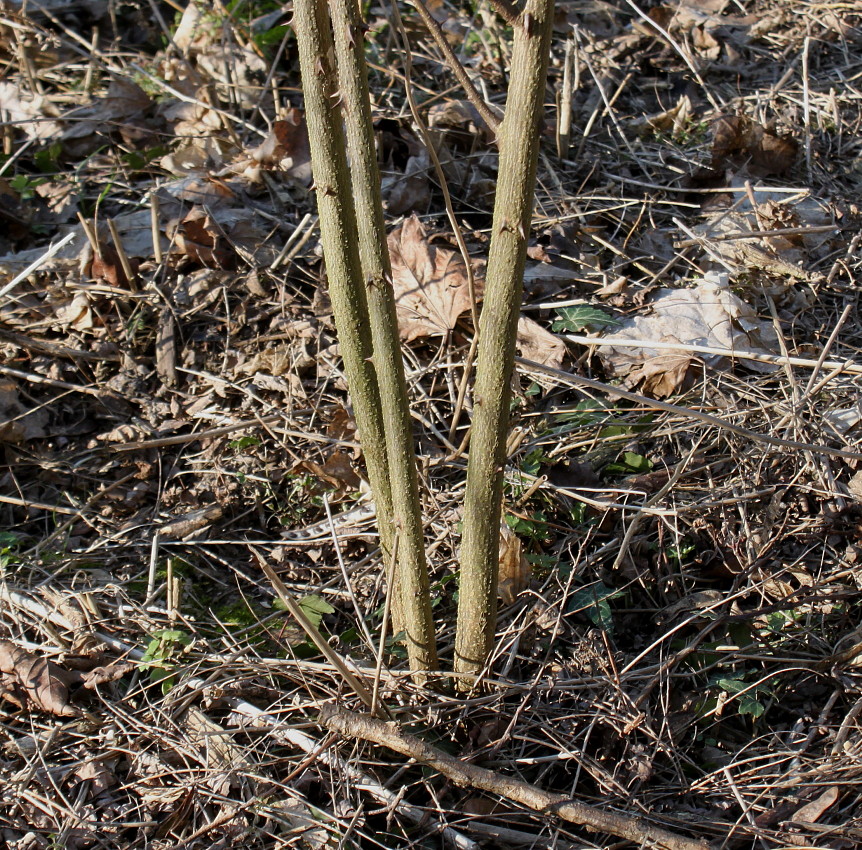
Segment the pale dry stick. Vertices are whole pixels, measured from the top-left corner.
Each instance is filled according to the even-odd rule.
[[[600,97],[596,102],[592,112],[585,124],[581,132],[581,138],[576,152],[574,158],[575,162],[580,161],[587,141],[592,131],[594,125],[599,117],[602,102],[605,98],[602,89],[602,84],[593,73],[593,78],[600,93]]]
[[[751,230],[711,235],[707,238],[712,242],[732,241],[754,239],[766,237],[792,235],[801,235],[832,232],[840,231],[839,227],[831,225],[814,226]],[[674,248],[684,248],[702,245],[702,240],[695,238],[674,242]]]
[[[83,385],[76,385],[63,381],[46,378],[40,375],[34,373],[30,373],[4,366],[0,366],[0,374],[5,374],[25,381],[29,383],[52,387],[69,391],[81,393],[98,397],[104,397],[102,392],[99,388]]]
[[[0,167],[0,178],[13,165],[15,161],[25,153],[37,140],[35,137],[25,142],[12,153],[9,156]],[[6,113],[3,109],[0,113],[0,122],[5,130],[12,130],[12,125],[5,120]],[[6,137],[4,134],[4,150],[6,145]]]
[[[560,383],[578,387],[587,387],[596,391],[610,394],[644,405],[647,410],[651,407],[702,421],[715,427],[726,430],[753,441],[788,449],[809,450],[818,454],[842,457],[854,460],[862,460],[862,453],[855,452],[819,445],[778,438],[758,433],[715,416],[690,408],[686,408],[656,399],[652,399],[627,390],[563,371],[543,364],[517,357],[514,361],[528,369],[556,378]]]
[[[633,72],[628,72],[619,84],[610,98],[608,97],[604,87],[586,53],[584,53],[584,62],[594,81],[604,107],[603,111],[597,116],[596,120],[600,120],[609,115],[613,126],[628,152],[636,162],[640,163],[636,152],[621,126],[612,106],[620,96],[633,75]],[[582,153],[586,138],[585,134],[579,147],[578,156]]]
[[[404,70],[405,94],[413,119],[419,131],[432,162],[443,197],[448,219],[464,264],[471,305],[471,314],[474,329],[470,347],[464,362],[464,369],[455,406],[452,415],[448,440],[453,443],[463,408],[478,342],[479,326],[474,272],[465,240],[455,213],[447,181],[435,147],[429,131],[421,117],[413,92],[412,75],[412,58],[409,40],[396,1],[391,4],[392,20],[402,44]],[[489,125],[496,135],[498,125]],[[457,64],[457,58],[453,55],[453,59]]]
[[[92,95],[94,87],[93,82],[95,78],[98,63],[97,59],[98,47],[98,42],[100,34],[98,26],[94,26],[91,35],[90,49],[91,55],[91,59],[87,64],[87,68],[82,86],[83,91]]]
[[[319,218],[307,212],[285,242],[284,246],[270,266],[271,270],[276,270],[283,264],[290,261],[307,242],[311,237]]]
[[[862,241],[862,231],[858,231],[853,237],[845,255],[845,259],[854,256],[859,246],[860,241]],[[831,284],[837,275],[843,260],[837,259],[833,264],[826,277],[826,283]],[[848,276],[851,277],[849,269],[847,269]]]
[[[778,366],[788,365],[798,367],[817,369],[824,366],[847,374],[862,375],[862,365],[856,364],[849,360],[844,362],[820,360],[791,356],[774,355],[748,351],[678,342],[658,341],[643,339],[614,338],[604,339],[571,334],[565,334],[562,338],[579,345],[595,347],[619,347],[682,351],[694,353],[717,355],[735,359],[769,363]]]
[[[729,767],[726,766],[722,768],[722,772],[743,814],[739,817],[744,817],[752,828],[759,832],[759,830],[755,817],[751,810],[751,805],[743,798],[731,773]],[[728,834],[728,839],[732,836],[739,821],[733,826]]]
[[[0,494],[0,503],[8,504],[41,510],[48,511],[54,514],[70,515],[77,518],[80,517],[80,510],[57,505],[53,505],[28,499],[23,499],[11,496]]]
[[[361,629],[369,649],[373,652],[374,648],[374,643],[354,590],[342,553],[341,547],[331,511],[328,495],[324,493],[323,500],[323,505],[329,527],[329,531],[342,577]]]
[[[386,593],[377,654],[376,664],[373,681],[371,714],[378,717],[379,703],[379,694],[385,654],[387,630],[392,610],[396,573],[398,549],[400,537],[396,530],[393,540],[392,551],[389,564],[385,565],[386,569]]]
[[[682,220],[677,217],[673,217],[672,220],[675,225],[693,240],[697,241],[704,253],[707,253],[712,260],[720,265],[727,271],[732,274],[736,271],[735,267],[730,263],[719,253],[713,249],[709,243],[709,238],[705,236],[699,236],[692,231]]]
[[[154,601],[156,593],[156,589],[155,585],[157,572],[158,556],[160,533],[160,529],[157,528],[153,533],[150,550],[149,566],[147,583],[144,606],[150,605]]]
[[[31,263],[23,270],[12,278],[9,282],[0,289],[0,300],[31,274],[39,269],[46,262],[52,258],[64,247],[75,238],[76,234],[73,230],[72,232],[68,233],[56,243],[52,244],[42,255]]]
[[[563,78],[561,88],[558,94],[558,105],[556,135],[557,154],[559,158],[564,159],[568,157],[571,143],[572,117],[572,100],[578,80],[579,75],[575,68],[575,42],[573,37],[566,40],[563,68]]]
[[[839,726],[831,751],[832,757],[840,755],[844,752],[845,745],[848,741],[851,733],[855,733],[856,722],[862,713],[862,698],[859,698],[847,713]]]
[[[642,819],[628,816],[606,809],[586,805],[573,800],[567,795],[550,793],[527,783],[460,760],[400,730],[392,724],[384,723],[369,716],[343,710],[330,705],[323,705],[320,714],[320,722],[328,729],[349,738],[358,738],[380,745],[432,767],[459,786],[475,788],[500,795],[544,815],[555,815],[567,821],[597,832],[606,833],[633,841],[638,844],[655,845],[666,850],[708,850],[707,843],[685,837],[654,826]]]
[[[151,233],[152,238],[155,262],[159,265],[162,263],[163,257],[161,245],[160,218],[160,204],[159,199],[155,191],[150,192],[150,211]]]
[[[99,243],[97,231],[92,227],[90,223],[83,215],[80,211],[76,213],[78,220],[95,256],[101,259],[101,249]]]
[[[224,694],[223,701],[239,715],[248,719],[253,727],[266,729],[274,740],[291,745],[308,754],[316,753],[319,761],[338,770],[351,779],[357,787],[412,822],[434,829],[456,850],[480,850],[479,845],[453,828],[435,821],[426,809],[402,802],[395,793],[384,787],[375,779],[334,754],[320,751],[321,743],[283,720],[244,700]],[[0,602],[21,608],[41,618],[70,631],[76,630],[64,615],[55,609],[50,609],[41,602],[27,595],[9,590],[7,586],[0,584]],[[144,655],[144,650],[130,645],[110,634],[93,632],[94,639],[133,660],[140,661]],[[212,683],[199,677],[190,677],[182,682],[185,688],[204,690]],[[321,665],[303,662],[301,666],[323,669]],[[277,659],[277,666],[285,665],[285,659]],[[512,687],[509,683],[499,682],[500,687]],[[59,727],[53,727],[53,735]]]
[[[627,177],[607,172],[602,176],[613,182],[629,184],[645,188],[677,193],[692,194],[726,194],[730,191],[740,191],[736,188],[730,190],[726,187],[720,188],[698,188],[685,186],[658,184]],[[798,195],[800,200],[811,195],[810,187],[778,187],[759,184],[753,188],[755,192],[765,192],[779,194]]]
[[[810,182],[812,178],[811,141],[811,114],[809,72],[809,61],[810,35],[806,34],[803,43],[801,63],[803,96],[803,119],[805,146],[806,175]]]
[[[122,239],[114,219],[111,218],[107,220],[109,230],[122,268],[127,280],[130,289],[133,293],[138,291],[137,278],[125,249]]]

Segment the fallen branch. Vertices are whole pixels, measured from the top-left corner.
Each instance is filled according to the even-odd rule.
[[[554,814],[565,820],[597,832],[606,833],[644,845],[654,845],[671,850],[708,850],[709,845],[705,842],[692,839],[658,828],[640,819],[576,802],[561,794],[550,793],[529,784],[462,761],[400,730],[393,724],[377,720],[369,716],[326,705],[321,708],[320,721],[325,727],[346,737],[359,738],[380,745],[432,767],[458,785],[471,787],[497,794],[543,814]]]

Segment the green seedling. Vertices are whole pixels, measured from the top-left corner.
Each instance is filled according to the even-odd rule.
[[[36,196],[36,189],[48,181],[44,178],[40,177],[34,177],[24,174],[18,174],[9,179],[9,186],[18,194],[20,201],[25,201],[30,200]]]
[[[652,470],[653,464],[646,458],[634,452],[626,451],[615,461],[610,463],[605,466],[603,472],[608,475],[621,475],[642,474]]]
[[[153,684],[160,683],[164,696],[170,691],[176,681],[173,672],[176,666],[174,660],[184,649],[192,644],[192,638],[184,632],[176,629],[165,629],[154,632],[140,663],[141,667],[149,671],[150,680]]]

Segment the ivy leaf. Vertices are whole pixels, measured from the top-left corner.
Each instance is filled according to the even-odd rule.
[[[557,318],[553,323],[551,329],[555,332],[576,332],[584,330],[599,330],[609,327],[619,327],[621,322],[605,311],[587,304],[581,304],[568,307],[562,307],[557,310]]]

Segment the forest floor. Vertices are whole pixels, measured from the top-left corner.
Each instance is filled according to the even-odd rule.
[[[10,2],[0,3],[0,441],[0,836],[8,848],[445,847],[608,848],[657,841],[662,847],[851,848],[862,845],[862,419],[859,296],[862,165],[862,12],[858,4],[790,0],[717,0],[652,6],[627,0],[558,2],[506,466],[498,649],[471,694],[457,694],[444,674],[419,685],[407,674],[402,643],[384,631],[387,588],[325,284],[289,4],[235,1],[216,12],[164,3]],[[495,186],[497,148],[411,5],[399,29],[385,5],[370,4],[366,42],[395,285],[419,459],[435,619],[443,669],[451,667],[470,400],[457,404],[473,329],[467,272],[439,186],[443,177],[480,286]],[[504,108],[512,30],[485,4],[437,3],[431,11],[487,102]],[[365,711],[361,682],[410,740],[490,771],[489,788],[464,787],[432,765],[323,725],[327,706]],[[508,777],[622,819],[633,831],[586,829],[566,819],[565,806],[535,811],[505,783]],[[294,599],[328,649],[323,655],[280,598]],[[431,139],[442,163],[436,171],[424,140]],[[422,128],[406,105],[411,86]]]

